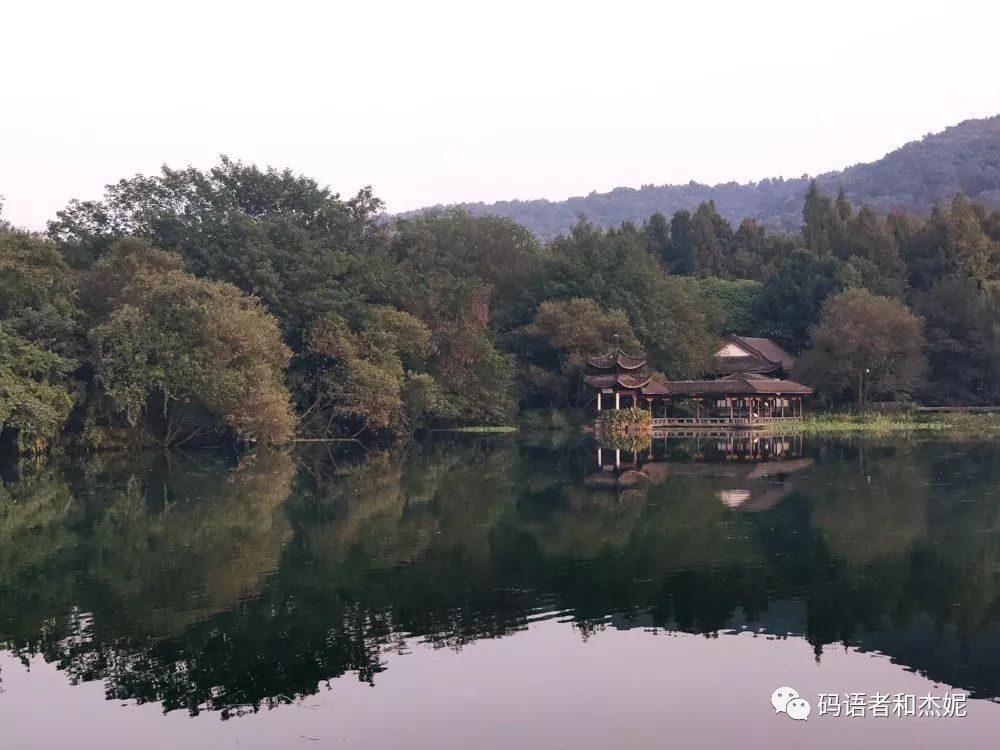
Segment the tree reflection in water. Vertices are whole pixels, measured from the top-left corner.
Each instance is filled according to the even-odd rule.
[[[841,642],[881,651],[933,678],[987,697],[1000,697],[1000,636],[997,591],[1000,455],[997,445],[856,441],[805,441],[776,437],[763,442],[659,438],[626,455],[592,447],[535,445],[506,438],[434,441],[398,451],[317,455],[257,452],[236,461],[217,456],[157,455],[100,458],[6,475],[0,490],[0,641],[22,657],[39,653],[76,681],[102,680],[109,698],[161,703],[165,709],[217,710],[226,716],[306,696],[347,671],[373,683],[389,651],[404,650],[410,637],[455,650],[476,639],[506,636],[553,612],[568,616],[585,636],[602,627],[653,627],[709,634],[732,628],[806,636],[821,659],[824,645]]]

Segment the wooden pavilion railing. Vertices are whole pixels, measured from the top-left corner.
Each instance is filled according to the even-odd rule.
[[[802,417],[798,416],[775,417],[710,417],[676,418],[672,417],[662,418],[653,418],[652,423],[654,428],[659,427],[713,427],[728,426],[743,427],[766,424],[801,421]]]

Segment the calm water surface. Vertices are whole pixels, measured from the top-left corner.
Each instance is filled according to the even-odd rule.
[[[779,438],[759,441],[661,439],[635,453],[552,439],[474,438],[425,441],[396,452],[325,451],[233,457],[204,453],[93,457],[42,467],[0,465],[0,748],[354,747],[363,748],[931,747],[996,748],[1000,737],[1000,443]],[[819,693],[924,696],[966,695],[965,716],[839,716],[818,713]],[[786,684],[813,704],[809,721],[794,721],[771,708],[771,692]]]

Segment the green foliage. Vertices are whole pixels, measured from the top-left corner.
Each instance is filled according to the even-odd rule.
[[[697,281],[699,293],[718,309],[718,314],[722,320],[721,332],[725,337],[732,334],[750,336],[760,335],[765,325],[758,317],[764,287],[760,282],[748,279],[731,280],[709,277]]]
[[[326,435],[336,420],[346,421],[348,427],[356,433],[361,430],[414,429],[442,411],[440,388],[431,374],[406,369],[404,362],[419,363],[430,352],[432,337],[426,326],[408,313],[385,306],[375,306],[366,310],[356,332],[341,316],[329,313],[314,324],[307,338],[308,372],[313,373],[300,390],[308,392],[312,400],[305,413],[311,417],[307,427],[311,433]]]
[[[12,334],[0,322],[0,437],[5,433],[11,434],[18,450],[28,453],[42,452],[57,437],[68,417],[74,401],[72,386],[67,377],[74,367],[75,363]]]
[[[883,297],[878,297],[863,289],[850,289],[830,298],[825,304],[820,322],[813,330],[811,338],[812,346],[801,359],[800,366],[802,376],[816,387],[828,400],[841,401],[850,392],[859,405],[864,405],[873,396],[883,397],[887,400],[905,400],[922,384],[926,366],[923,354],[922,321],[899,302]]]
[[[380,232],[375,220],[382,204],[366,189],[346,201],[307,178],[293,174],[290,170],[265,170],[223,157],[219,165],[205,172],[192,168],[174,170],[164,167],[159,175],[134,177],[108,186],[103,201],[73,201],[50,223],[49,232],[75,264],[85,268],[111,251],[118,238],[138,235],[159,248],[179,253],[189,271],[202,278],[228,282],[259,299],[292,332],[327,311],[341,311],[355,302],[357,285],[338,282],[363,275],[365,251]]]
[[[578,406],[592,397],[583,384],[580,376],[587,355],[605,352],[615,346],[636,356],[643,355],[643,348],[632,332],[626,314],[620,310],[604,310],[592,299],[575,298],[563,301],[550,301],[542,303],[533,322],[520,330],[523,337],[522,359],[526,364],[523,375],[527,386],[526,399],[538,395],[540,405],[553,402]]]
[[[72,201],[49,226],[49,240],[0,226],[0,324],[13,344],[6,360],[6,442],[42,447],[59,435],[94,446],[183,442],[197,435],[281,441],[291,433],[296,410],[299,433],[313,437],[371,432],[397,435],[426,427],[510,424],[517,409],[580,407],[592,396],[579,383],[584,356],[617,346],[648,358],[653,369],[672,379],[704,376],[723,334],[768,335],[795,353],[807,348],[828,299],[846,290],[904,302],[926,321],[927,385],[918,396],[940,402],[991,403],[1000,397],[1000,215],[959,195],[924,220],[896,211],[883,218],[882,192],[871,206],[858,206],[858,168],[812,181],[763,181],[752,189],[775,203],[767,215],[732,209],[740,186],[684,186],[684,201],[601,228],[602,216],[578,221],[544,246],[525,225],[480,210],[443,209],[381,221],[381,204],[367,188],[348,200],[291,171],[263,170],[224,158],[212,170],[172,169],[111,184],[100,201]],[[972,124],[937,137],[979,151]],[[986,195],[971,163],[963,163],[964,188],[978,197]],[[637,195],[636,190],[612,193],[619,208]],[[913,378],[885,391],[911,394]],[[992,136],[1000,120],[983,124]],[[867,325],[855,316],[843,325]]]
[[[181,258],[133,240],[119,242],[92,269],[89,292],[94,324],[89,333],[96,383],[112,414],[121,414],[132,428],[144,423],[164,446],[184,441],[205,430],[229,428],[242,440],[284,441],[291,435],[292,417],[282,379],[290,352],[281,341],[276,321],[267,314],[257,300],[244,296],[230,284],[200,280],[183,270]],[[163,425],[149,421],[159,409],[163,416]],[[195,422],[187,421],[193,410],[198,416]]]
[[[582,221],[573,230],[569,237],[556,240],[550,247],[552,256],[543,274],[535,283],[535,297],[542,299],[563,300],[577,298],[590,299],[604,309],[625,311],[631,330],[649,357],[652,366],[672,377],[693,376],[705,371],[716,349],[718,321],[714,311],[685,280],[665,275],[657,259],[648,253],[643,236],[632,227],[625,225],[621,229],[604,232]]]
[[[39,237],[21,232],[4,231],[0,227],[0,318],[11,332],[65,356],[74,357],[78,354],[78,341],[76,291],[75,279],[55,245]]]
[[[983,285],[970,278],[949,276],[943,278],[925,290],[913,290],[911,304],[925,321],[926,349],[929,362],[928,382],[921,396],[928,403],[962,404],[969,405],[997,403],[1000,399],[1000,284],[993,282]]]
[[[482,313],[491,319],[495,327],[506,328],[525,322],[525,312],[533,303],[524,296],[529,283],[541,270],[545,258],[537,240],[523,227],[508,219],[489,216],[478,218],[462,211],[451,210],[427,213],[415,218],[399,220],[394,228],[390,261],[393,267],[385,279],[393,288],[384,292],[385,298],[412,312],[426,307],[427,280],[433,280],[433,291],[447,295],[453,285],[460,286],[460,280],[476,280],[483,290],[465,292],[486,308]]]
[[[651,412],[645,409],[632,407],[627,409],[612,410],[602,414],[601,431],[603,438],[636,438],[647,437],[652,434],[653,425]]]
[[[811,328],[818,322],[823,303],[829,295],[843,288],[844,284],[840,271],[840,263],[833,257],[822,258],[806,250],[796,250],[781,260],[776,267],[774,273],[764,284],[757,308],[757,317],[765,323],[764,333],[773,338],[792,352],[801,351],[806,345]]]

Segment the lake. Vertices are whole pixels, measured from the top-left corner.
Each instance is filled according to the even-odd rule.
[[[894,439],[668,438],[637,447],[600,447],[582,437],[462,435],[427,439],[389,451],[320,446],[299,452],[106,454],[0,469],[0,747],[21,748],[505,748],[692,748],[997,747],[1000,712],[1000,443]],[[789,686],[810,706],[806,721],[791,718],[802,711],[774,695]]]

